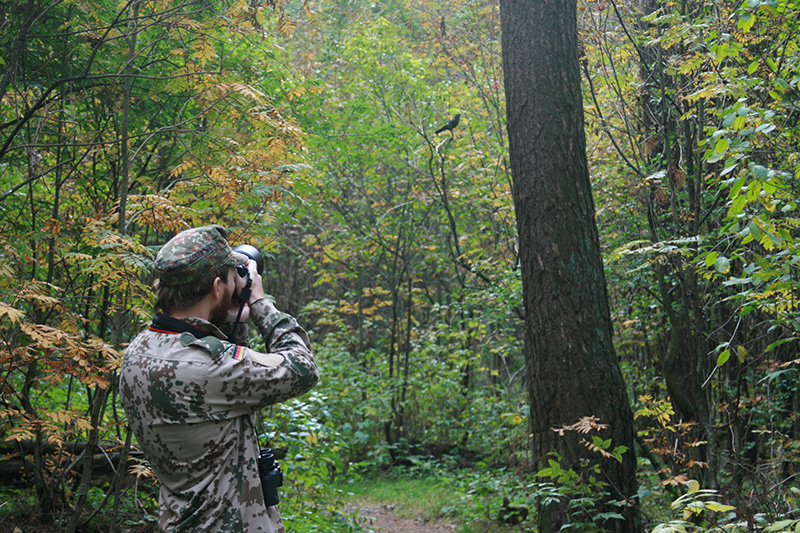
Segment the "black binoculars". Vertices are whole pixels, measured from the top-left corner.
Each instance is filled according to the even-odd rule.
[[[275,459],[271,449],[266,448],[260,450],[258,458],[258,466],[259,474],[262,484],[262,489],[265,501],[267,507],[274,506],[279,503],[278,487],[282,486],[283,482],[283,475],[278,463]]]

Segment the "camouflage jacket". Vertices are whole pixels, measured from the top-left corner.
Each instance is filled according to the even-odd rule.
[[[187,531],[263,532],[282,533],[284,529],[277,507],[266,508],[257,467],[258,446],[255,431],[255,413],[258,409],[305,393],[317,383],[319,375],[307,335],[292,316],[279,312],[266,298],[251,305],[251,319],[259,329],[267,348],[263,354],[241,344],[229,342],[221,331],[210,323],[198,318],[184,321],[210,334],[200,339],[190,333],[176,333],[150,328],[140,333],[125,351],[120,378],[120,397],[134,435],[160,482],[159,509],[159,531]],[[241,341],[247,327],[241,326],[234,341]]]

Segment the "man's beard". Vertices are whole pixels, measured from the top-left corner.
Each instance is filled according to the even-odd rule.
[[[217,327],[221,327],[227,320],[228,315],[228,311],[230,307],[230,303],[227,303],[223,300],[218,303],[218,305],[211,310],[209,321]]]
[[[218,327],[222,327],[228,320],[229,311],[233,303],[233,293],[226,290],[227,286],[224,289],[224,294],[216,306],[211,309],[209,320],[211,323]]]

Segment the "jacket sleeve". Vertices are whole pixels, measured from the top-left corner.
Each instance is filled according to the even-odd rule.
[[[208,369],[206,377],[205,398],[206,409],[212,418],[225,418],[229,416],[238,416],[258,408],[278,403],[303,394],[315,386],[319,379],[319,372],[310,348],[310,342],[307,334],[292,316],[278,311],[272,303],[265,298],[253,303],[250,312],[251,319],[261,333],[266,349],[262,352],[240,345],[225,343],[225,349]]]

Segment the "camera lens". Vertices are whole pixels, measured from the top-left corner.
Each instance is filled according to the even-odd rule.
[[[250,259],[255,261],[257,266],[257,271],[259,275],[263,275],[264,265],[264,261],[262,255],[258,249],[251,245],[245,244],[237,246],[232,251],[240,253],[246,256]]]

